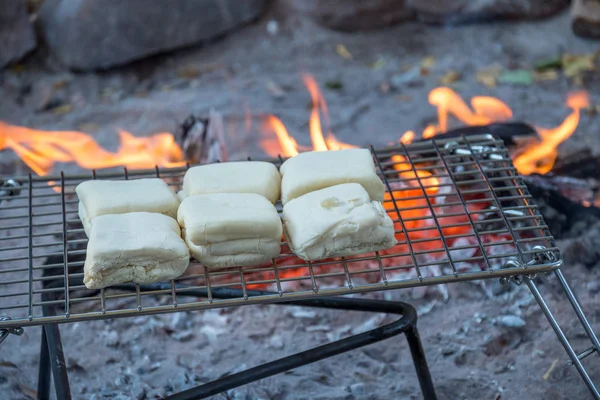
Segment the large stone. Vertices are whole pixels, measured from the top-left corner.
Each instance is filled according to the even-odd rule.
[[[334,30],[347,31],[353,31],[370,30],[385,27],[412,18],[413,12],[405,6],[406,0],[293,0],[294,7],[300,11],[308,15],[318,23]]]
[[[40,10],[39,18],[43,34],[50,48],[65,65],[74,69],[84,70],[103,69],[124,64],[155,54],[195,44],[221,35],[259,16],[265,7],[267,0],[67,0],[46,0]]]
[[[36,47],[37,42],[35,33],[33,27],[30,23],[26,8],[26,2],[17,0],[0,0],[0,68],[19,60]]]
[[[444,0],[410,0],[410,6],[415,10],[418,19],[424,22],[438,24],[459,24],[501,19],[536,19],[551,16],[566,8],[571,0],[454,0],[450,1]]]

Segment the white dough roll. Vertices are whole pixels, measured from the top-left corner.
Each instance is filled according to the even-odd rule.
[[[284,205],[291,200],[310,192],[344,183],[357,183],[363,186],[368,193],[371,200],[383,201],[385,188],[383,183],[377,174],[375,166],[370,151],[366,149],[346,149],[342,150],[318,152],[319,151],[302,153],[285,161],[279,170],[282,176],[281,200]]]
[[[188,197],[182,202],[178,212],[178,221],[182,229],[184,238],[193,256],[204,265],[210,267],[253,266],[266,262],[277,256],[280,252],[282,233],[282,223],[274,205],[261,195],[253,193],[237,193],[233,194],[207,194]]]
[[[181,237],[181,231],[176,221],[172,218],[161,214],[142,212],[102,215],[95,218],[91,228],[84,268],[84,283],[88,289],[97,289],[116,284],[131,282],[142,284],[174,279],[183,274],[189,264],[189,250]]]
[[[193,167],[186,172],[183,182],[183,197],[203,194],[224,193],[255,193],[264,196],[273,204],[279,199],[281,183],[281,176],[274,164],[267,162],[247,161],[231,162],[210,164]]]
[[[346,256],[390,248],[396,245],[394,226],[393,222],[384,209],[379,201],[371,201],[368,192],[358,183],[348,183],[334,186],[309,193],[288,202],[283,209],[284,232],[291,249],[300,258],[311,261],[334,257]]]
[[[98,216],[110,214],[121,214],[133,212],[152,212],[166,215],[175,219],[177,215],[177,210],[180,202],[178,197],[161,178],[149,178],[148,179],[126,180],[92,180],[83,182],[75,188],[79,199],[79,216],[83,224],[85,231],[89,238],[92,221]]]

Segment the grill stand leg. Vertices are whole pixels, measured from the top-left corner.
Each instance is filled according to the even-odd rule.
[[[201,399],[268,377],[321,360],[404,333],[408,342],[423,396],[425,400],[436,400],[437,398],[424,352],[416,326],[417,316],[415,309],[407,303],[345,298],[325,298],[321,299],[306,300],[283,303],[280,305],[299,305],[313,307],[361,311],[403,314],[402,318],[390,324],[356,335],[321,346],[252,368],[167,397],[168,400],[178,400]]]
[[[547,319],[562,345],[565,349],[571,361],[581,376],[595,400],[600,400],[600,393],[596,387],[575,351],[549,308],[531,277],[526,277],[524,280]],[[598,339],[593,332],[589,323],[583,313],[579,304],[573,294],[560,270],[556,270],[555,273],[558,278],[562,288],[566,293],[569,300],[588,335],[595,345],[598,343]]]
[[[50,380],[50,371],[54,381],[54,385],[57,399],[64,400],[71,400],[71,394],[60,332],[58,324],[42,325],[39,372],[38,377],[38,399],[42,400],[49,398]],[[43,316],[54,315],[54,310],[49,306],[43,306]],[[47,301],[48,299],[42,296],[43,300]]]
[[[50,384],[51,374],[50,363],[50,359],[47,340],[45,328],[42,326],[41,335],[40,358],[39,366],[38,383],[38,387],[37,391],[38,395],[38,400],[50,400]]]
[[[415,325],[405,332],[405,333],[409,346],[419,382],[422,393],[425,400],[433,399],[437,399],[430,372],[422,345],[416,325]]]

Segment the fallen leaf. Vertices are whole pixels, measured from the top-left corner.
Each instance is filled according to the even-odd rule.
[[[555,368],[559,360],[557,359],[555,359],[552,363],[549,368],[546,372],[542,377],[543,380],[546,381],[550,378],[552,372]]]
[[[435,58],[431,56],[426,56],[428,57],[424,57],[421,62],[421,68],[427,69],[431,68],[434,64],[435,62]]]
[[[62,114],[66,114],[72,111],[73,107],[71,104],[64,104],[59,106],[58,106],[51,109],[50,110],[51,113],[60,115]]]
[[[54,82],[52,86],[55,90],[61,89],[67,86],[68,82],[67,80],[61,80]]]
[[[412,100],[412,96],[406,95],[400,95],[395,98],[399,101],[403,102],[407,102]]]
[[[533,75],[535,81],[541,81],[554,80],[558,79],[559,74],[557,69],[546,69],[548,70],[538,71],[534,72]]]
[[[13,363],[9,361],[0,361],[0,367],[8,367],[16,369],[18,369],[18,366]]]
[[[268,80],[266,84],[267,89],[273,97],[278,98],[282,98],[285,96],[285,92],[283,88],[273,81],[272,80]]]
[[[186,79],[191,79],[199,77],[201,74],[201,72],[196,66],[190,65],[186,66],[185,66],[178,71],[177,74],[178,77]]]
[[[386,62],[383,58],[379,57],[375,62],[370,65],[370,68],[377,70],[383,67],[386,63]]]
[[[138,91],[133,94],[134,97],[139,98],[145,98],[149,97],[150,94],[149,91]]]
[[[577,76],[583,72],[595,70],[596,66],[595,64],[596,54],[592,53],[593,54],[576,55],[568,54],[564,54],[562,58],[562,64],[564,73],[566,77],[571,78]]]
[[[352,55],[347,49],[344,45],[340,44],[339,43],[336,47],[336,51],[338,55],[339,55],[343,58],[349,60],[353,59],[353,57]]]
[[[34,400],[38,398],[38,392],[35,390],[29,387],[23,385],[19,385],[18,388],[23,395]]]
[[[586,108],[584,109],[588,115],[593,116],[600,114],[600,105],[595,105],[591,104]]]
[[[531,85],[533,82],[533,75],[531,71],[525,70],[510,70],[508,71],[503,71],[498,78],[498,82],[501,83],[516,85]]]
[[[82,123],[77,126],[77,129],[81,131],[86,132],[94,131],[100,128],[100,126],[99,124],[91,123]]]
[[[391,89],[391,85],[387,82],[383,81],[379,86],[379,91],[383,94],[388,94]]]
[[[574,86],[583,87],[584,85],[584,81],[583,76],[579,75],[577,75],[572,78],[572,82]]]
[[[343,83],[339,81],[329,81],[325,83],[325,85],[328,89],[335,90],[339,90],[343,88]]]
[[[461,79],[461,73],[457,71],[450,71],[440,78],[440,83],[445,85],[449,85]]]
[[[14,64],[9,67],[9,70],[14,73],[19,73],[24,71],[25,70],[25,66],[22,64]]]
[[[485,68],[476,72],[476,77],[477,81],[483,84],[488,87],[492,88],[496,86],[498,77],[499,77],[501,69],[499,66],[493,66],[491,67]]]
[[[539,61],[534,64],[534,69],[538,71],[542,71],[550,69],[554,69],[561,68],[562,66],[562,62],[561,57],[556,56],[558,57],[555,57],[543,59]]]

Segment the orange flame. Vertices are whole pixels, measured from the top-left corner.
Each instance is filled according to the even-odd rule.
[[[580,119],[580,110],[589,106],[589,97],[587,92],[583,91],[579,91],[569,95],[567,99],[567,105],[574,111],[558,127],[550,129],[540,128],[536,128],[539,134],[541,139],[540,143],[531,146],[515,158],[514,163],[519,173],[527,175],[534,173],[545,174],[551,170],[557,157],[557,147],[572,135],[577,127]]]
[[[451,89],[445,87],[441,87],[432,90],[429,94],[429,103],[437,107],[438,117],[438,124],[428,126],[423,133],[423,138],[427,139],[444,132],[448,131],[448,116],[452,115],[462,122],[468,125],[485,125],[494,122],[506,121],[512,117],[512,110],[504,103],[500,100],[492,97],[478,96],[472,98],[471,105],[474,111],[471,110],[458,94]]]
[[[297,142],[289,134],[285,126],[280,119],[272,115],[269,115],[263,125],[266,131],[274,131],[279,142],[273,145],[266,141],[261,140],[261,146],[270,157],[278,157],[280,154],[286,157],[292,157],[299,154]]]
[[[152,136],[144,138],[136,137],[125,131],[119,131],[120,145],[116,154],[100,147],[91,136],[81,132],[71,131],[44,131],[9,125],[0,122],[0,151],[8,148],[13,150],[34,172],[41,176],[47,175],[51,170],[55,162],[73,162],[86,169],[98,169],[122,166],[133,168],[173,167],[185,165],[183,154],[180,148],[175,142],[174,137],[168,133],[158,133]]]

